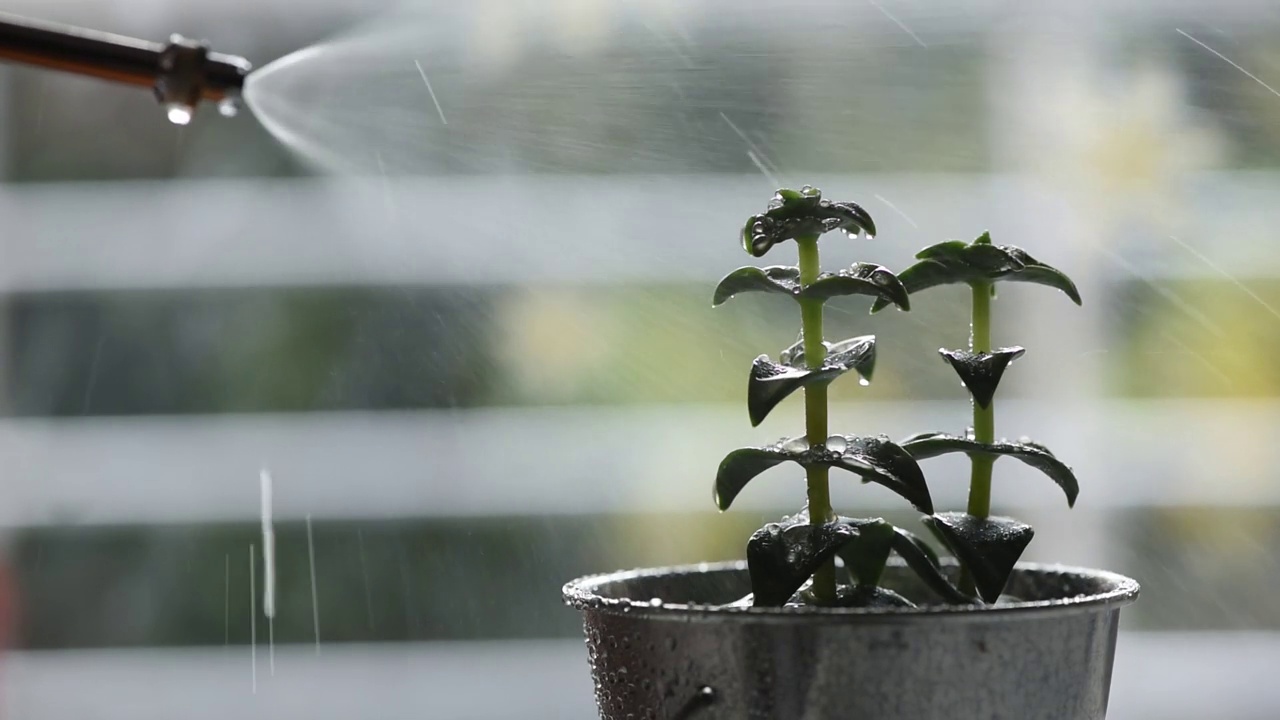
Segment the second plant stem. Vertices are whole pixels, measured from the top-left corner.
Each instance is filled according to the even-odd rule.
[[[992,285],[988,282],[974,282],[972,286],[972,326],[971,351],[975,353],[989,353],[991,349],[990,325],[991,317],[991,293]],[[967,513],[985,519],[990,513],[990,509],[993,456],[986,454],[973,454],[971,458],[971,479]],[[985,444],[994,443],[994,399],[984,408],[975,400],[973,404],[973,423],[974,441]]]
[[[805,298],[800,300],[804,354],[807,366],[811,369],[821,368],[826,355],[826,348],[823,342],[823,300]],[[806,436],[810,445],[825,445],[828,435],[828,409],[827,386],[823,384],[811,384],[804,387],[806,428]],[[816,528],[834,519],[830,500],[828,467],[823,466],[809,466],[806,471],[808,503],[811,522]],[[817,236],[798,237],[800,281],[803,288],[817,280],[820,270],[818,243]],[[836,587],[834,559],[822,565],[814,575],[813,592],[819,602],[833,602],[836,598]]]
[[[971,467],[971,476],[967,509],[968,514],[980,518],[986,518],[990,513],[993,455],[975,453],[970,455]],[[991,341],[990,337],[992,286],[990,282],[974,282],[972,286],[971,353],[991,352]],[[994,443],[994,399],[984,408],[975,400],[973,404],[973,435],[976,442],[987,444]],[[965,568],[960,575],[960,590],[972,596],[975,590],[973,578]]]

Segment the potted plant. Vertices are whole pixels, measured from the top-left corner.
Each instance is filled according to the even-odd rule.
[[[742,231],[743,247],[756,258],[788,240],[798,245],[799,266],[742,267],[726,276],[714,291],[714,305],[746,291],[788,295],[800,306],[801,338],[775,361],[763,355],[754,360],[748,380],[748,415],[754,426],[796,390],[804,392],[805,432],[766,447],[738,449],[726,455],[714,479],[714,502],[724,511],[751,480],[771,467],[790,462],[803,468],[808,499],[800,512],[757,530],[747,543],[745,562],[635,570],[580,578],[564,586],[565,602],[582,611],[598,705],[602,718],[709,718],[1056,719],[1104,718],[1120,607],[1137,598],[1137,583],[1110,572],[1018,562],[1034,531],[1023,522],[990,514],[994,460],[1011,456],[1047,474],[1073,505],[1079,488],[1072,470],[1042,444],[995,440],[994,393],[1007,366],[1024,352],[1021,347],[992,348],[989,309],[998,282],[1030,282],[1055,288],[1080,304],[1076,287],[1066,275],[1014,246],[994,245],[986,233],[972,243],[944,242],[920,251],[917,263],[897,275],[878,265],[863,262],[835,272],[820,271],[818,237],[834,230],[853,237],[875,234],[873,219],[857,204],[829,202],[815,189],[779,190],[766,212],[750,217]],[[972,335],[969,349],[940,351],[973,397],[974,426],[962,434],[920,433],[895,444],[886,437],[833,434],[828,427],[827,386],[850,370],[869,381],[876,361],[874,335],[827,343],[823,336],[823,307],[832,298],[861,294],[873,298],[872,313],[893,304],[906,312],[915,293],[955,282],[972,289]],[[952,557],[941,561],[929,542],[882,519],[838,516],[830,505],[829,484],[832,469],[887,487],[924,515],[924,524]],[[919,461],[956,451],[969,455],[971,472],[966,512],[936,512]]]

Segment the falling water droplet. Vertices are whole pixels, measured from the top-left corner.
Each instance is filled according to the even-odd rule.
[[[700,715],[699,711],[711,706],[717,701],[717,695],[715,689],[707,685],[703,685],[698,689],[696,693],[675,716],[679,720],[685,720]]]
[[[190,123],[193,116],[194,109],[189,106],[178,104],[169,104],[166,109],[168,120],[175,125],[184,126]]]
[[[224,117],[232,117],[236,116],[239,110],[239,102],[237,98],[233,97],[227,97],[218,102],[217,107],[220,114]]]

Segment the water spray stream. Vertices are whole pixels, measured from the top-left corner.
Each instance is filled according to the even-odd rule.
[[[639,3],[611,24],[573,33],[546,22],[546,9],[537,3],[506,3],[502,24],[485,25],[483,41],[476,39],[476,12],[463,7],[416,3],[268,64],[247,77],[244,101],[263,125],[302,158],[328,171],[346,174],[518,173],[552,171],[659,173],[723,164],[722,147],[741,146],[733,161],[753,165],[776,187],[777,168],[786,159],[770,157],[751,134],[774,123],[764,104],[742,104],[744,76],[733,68],[701,55],[669,8]],[[760,41],[777,47],[812,43],[812,28],[780,0],[763,0],[758,14],[741,15],[743,51],[761,52]],[[857,31],[859,15],[851,12],[825,19],[826,32]],[[711,12],[718,0],[696,0],[679,13]],[[689,134],[708,140],[690,148]]]
[[[256,622],[257,602],[255,582],[256,570],[256,559],[254,543],[249,544],[249,582],[250,606],[251,662],[252,691],[256,696],[257,688]]]
[[[275,542],[272,511],[273,496],[271,474],[264,468],[260,473],[261,505],[261,518],[264,568],[263,610],[268,622],[269,672],[274,677],[274,624],[276,603],[275,598],[276,583]]]
[[[315,643],[315,652],[318,656],[321,650],[319,613],[314,544],[311,515],[309,513],[306,517],[306,525],[310,574],[311,596],[313,615],[313,624]]]

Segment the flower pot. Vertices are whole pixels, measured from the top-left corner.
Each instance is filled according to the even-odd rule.
[[[877,720],[994,720],[1082,720],[1104,718],[1107,706],[1120,607],[1135,601],[1140,589],[1135,581],[1110,572],[1021,563],[1005,589],[1022,602],[970,608],[937,604],[905,609],[722,608],[750,591],[745,562],[635,570],[580,578],[563,587],[565,602],[582,611],[599,712],[607,720],[641,719],[674,720],[750,719],[811,720],[870,718]],[[881,584],[915,599],[930,595],[902,565],[890,565]]]

